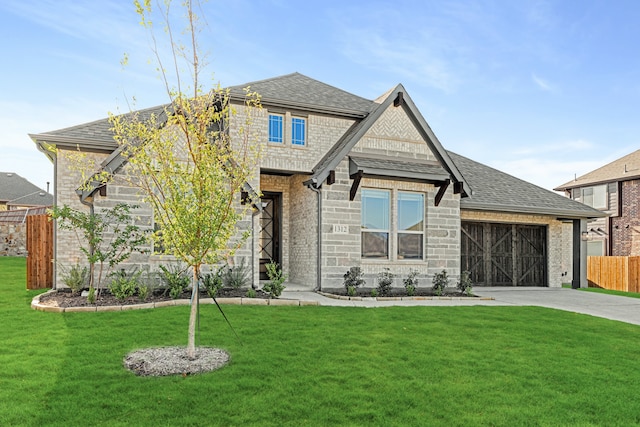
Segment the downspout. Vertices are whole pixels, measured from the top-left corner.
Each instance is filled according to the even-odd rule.
[[[82,191],[77,195],[79,195],[79,199],[82,204],[89,207],[91,217],[95,214],[93,199],[93,195],[89,196],[91,201],[87,201],[82,195]],[[95,264],[91,262],[90,267],[90,286],[95,287],[94,278],[95,268]],[[95,252],[95,247],[91,244],[89,249],[90,255],[92,258]]]
[[[307,187],[316,193],[318,202],[317,205],[318,206],[317,213],[318,235],[317,238],[317,281],[315,291],[322,291],[322,194],[321,189],[316,187],[317,182],[314,178],[310,183],[307,184]]]

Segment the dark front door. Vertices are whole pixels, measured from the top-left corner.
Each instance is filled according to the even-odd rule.
[[[260,280],[268,280],[266,272],[266,265],[272,261],[281,264],[281,250],[280,246],[281,232],[281,203],[282,197],[281,193],[277,193],[265,192],[261,199],[263,206],[263,210],[261,214],[261,225],[259,239]]]
[[[530,225],[462,222],[461,245],[461,269],[470,271],[472,280],[475,285],[496,286],[547,286],[547,247],[546,236],[547,230],[545,226]]]

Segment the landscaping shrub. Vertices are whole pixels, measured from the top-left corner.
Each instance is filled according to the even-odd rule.
[[[246,266],[244,257],[239,264],[232,267],[228,267],[225,271],[224,278],[224,285],[231,288],[235,289],[239,289],[248,286],[250,282],[250,269]]]
[[[62,280],[64,284],[70,288],[73,293],[79,293],[85,288],[88,283],[89,279],[89,270],[86,266],[82,267],[78,264],[76,264],[63,274]]]
[[[349,269],[343,276],[345,289],[347,290],[348,295],[352,296],[355,295],[358,287],[362,286],[366,283],[363,277],[364,274],[361,267],[354,266]]]
[[[207,293],[209,297],[213,298],[217,295],[219,291],[223,286],[223,276],[225,267],[221,267],[215,271],[205,274],[201,277],[201,282]]]
[[[464,294],[468,296],[472,296],[472,287],[471,272],[469,271],[462,271],[460,279],[457,284],[457,288]]]
[[[108,287],[111,292],[117,300],[122,301],[129,297],[134,295],[139,285],[139,277],[142,272],[136,271],[129,273],[123,269],[110,275],[113,277]]]
[[[162,265],[160,266],[161,272],[161,278],[166,286],[168,291],[171,298],[176,299],[181,295],[183,291],[189,287],[190,281],[190,277],[186,273],[185,269],[176,266],[166,267]]]
[[[263,291],[267,292],[273,297],[279,297],[284,289],[285,287],[282,283],[285,281],[287,276],[283,274],[282,270],[277,263],[272,260],[270,263],[266,264],[267,275],[270,281],[263,286]]]
[[[256,290],[255,290],[251,288],[249,289],[248,289],[246,293],[246,297],[251,298],[256,298],[257,295]]]
[[[394,275],[389,268],[385,268],[383,272],[379,273],[377,277],[378,287],[377,285],[377,290],[380,296],[385,296],[389,295],[393,283]]]
[[[449,278],[445,269],[441,271],[443,272],[434,274],[433,282],[433,286],[432,288],[436,295],[441,296],[444,292],[449,283]]]
[[[414,296],[418,284],[418,280],[417,277],[419,273],[417,270],[410,270],[410,271],[407,277],[403,280],[403,284],[406,290],[408,296]]]

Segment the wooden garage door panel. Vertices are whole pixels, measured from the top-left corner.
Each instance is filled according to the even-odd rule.
[[[546,226],[486,223],[463,222],[461,237],[461,269],[470,271],[473,283],[477,285],[496,286],[547,286]]]

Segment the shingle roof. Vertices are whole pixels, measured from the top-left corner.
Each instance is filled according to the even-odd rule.
[[[53,196],[30,182],[26,179],[15,173],[7,172],[0,172],[0,201],[13,205],[26,206],[51,206],[53,203]]]
[[[291,74],[230,87],[231,95],[238,97],[244,97],[244,88],[249,86],[251,91],[257,92],[261,97],[262,104],[266,106],[272,105],[299,108],[306,111],[315,111],[339,114],[355,117],[364,117],[375,106],[374,102],[332,86],[296,72]]]
[[[552,215],[566,219],[604,217],[606,214],[581,203],[512,176],[503,172],[449,151],[451,157],[473,190],[469,197],[461,199],[461,209],[480,210],[486,211]]]
[[[616,160],[597,169],[559,186],[554,190],[561,191],[573,188],[602,183],[620,181],[625,181],[640,178],[640,150],[636,151]]]

